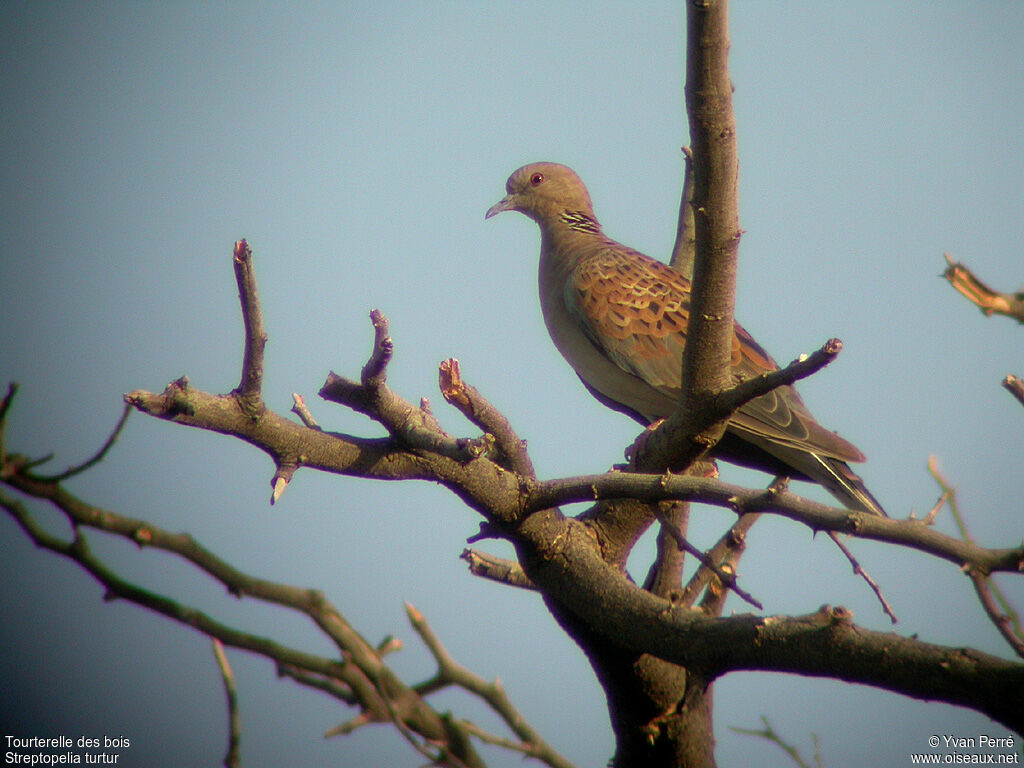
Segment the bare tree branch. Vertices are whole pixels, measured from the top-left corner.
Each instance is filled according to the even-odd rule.
[[[507,585],[529,590],[536,591],[537,587],[522,570],[522,566],[516,561],[508,560],[467,548],[463,550],[461,557],[468,562],[470,572],[477,576],[489,579]]]
[[[224,650],[223,645],[219,639],[213,637],[212,644],[213,650],[224,685],[226,694],[229,720],[229,739],[227,752],[223,762],[224,768],[237,768],[240,764],[241,721],[238,708],[236,684],[234,675]]]
[[[415,607],[407,603],[406,612],[413,627],[430,651],[438,665],[435,684],[426,683],[433,689],[445,685],[455,685],[474,694],[484,700],[502,719],[522,742],[513,748],[554,768],[573,768],[572,763],[557,753],[523,717],[521,713],[513,706],[499,680],[490,683],[454,661],[424,617]]]
[[[685,536],[684,532],[688,529],[690,506],[688,502],[660,502],[658,518],[668,520],[673,528],[672,532],[665,525],[660,525],[656,541],[656,555],[643,584],[643,588],[661,597],[669,597],[682,589],[682,577],[685,561],[685,551],[678,546],[675,537],[675,531],[681,536]]]
[[[1024,292],[1008,293],[996,292],[974,275],[972,271],[959,262],[954,262],[949,254],[944,254],[948,266],[941,275],[960,293],[977,306],[987,316],[998,314],[1011,317],[1024,325]]]
[[[1019,657],[1024,658],[1024,634],[1017,611],[1012,607],[1009,601],[995,583],[988,571],[969,564],[966,569],[985,612],[1009,645]],[[936,459],[933,455],[928,461],[928,470],[942,491],[961,536],[962,540],[973,544],[973,539],[970,535],[958,505],[955,488],[951,486],[939,469]]]
[[[5,440],[6,426],[6,418],[8,414],[14,398],[18,390],[18,384],[12,381],[8,383],[8,388],[6,393],[0,401],[0,472],[7,464],[7,457]]]
[[[814,374],[835,360],[842,348],[841,340],[833,338],[826,341],[822,347],[809,355],[802,355],[785,367],[736,384],[723,390],[703,403],[698,414],[689,418],[689,424],[703,429],[727,419],[737,410],[747,403],[781,386],[788,385]],[[642,469],[650,471],[664,465],[669,460],[675,468],[676,454],[671,446],[678,445],[682,422],[674,415],[650,433],[646,440],[642,441],[636,459],[636,464]],[[688,452],[682,456],[690,457]]]
[[[741,516],[707,553],[708,558],[713,562],[719,563],[720,567],[727,568],[735,573],[738,559],[746,545],[745,537],[750,528],[761,516],[757,513],[748,513]],[[681,599],[684,604],[692,605],[712,580],[713,572],[703,566],[695,571],[683,591]],[[720,609],[711,615],[720,615]]]
[[[44,481],[53,482],[60,482],[82,473],[102,461],[118,439],[132,410],[131,405],[125,404],[120,418],[102,446],[94,455],[82,463],[71,466],[59,474],[41,477]]]
[[[761,719],[764,727],[762,730],[746,729],[733,726],[728,727],[733,732],[762,738],[778,746],[787,753],[799,768],[811,768],[811,765],[804,760],[795,746],[784,741],[772,726],[766,717],[762,715]],[[812,733],[815,749],[814,764],[815,768],[822,768],[817,735]]]
[[[497,461],[502,465],[528,478],[535,478],[535,472],[527,451],[525,442],[516,434],[507,418],[485,399],[481,393],[462,378],[458,360],[452,358],[442,362],[439,367],[439,384],[441,392],[446,401],[455,407],[475,425],[494,437],[498,451]]]
[[[262,398],[263,358],[267,337],[264,327],[252,259],[252,252],[245,239],[235,242],[233,257],[234,270],[238,287],[245,332],[245,339],[241,378],[239,386],[235,391],[242,407],[253,419],[258,418],[263,406]]]
[[[695,557],[702,565],[713,573],[724,587],[733,591],[742,599],[762,611],[764,605],[736,584],[736,578],[734,573],[727,573],[722,569],[708,556],[689,542],[668,518],[660,518],[661,524],[675,541],[680,550],[685,551]]]
[[[854,574],[861,576],[873,591],[880,603],[884,611],[894,625],[898,623],[898,619],[893,610],[890,604],[884,596],[878,584],[867,572],[849,549],[841,540],[838,534],[830,530],[829,535],[832,540],[842,552],[847,559],[853,569]]]
[[[968,562],[988,572],[1018,572],[1024,563],[1024,546],[1007,549],[988,549],[941,534],[917,519],[895,520],[832,507],[799,497],[787,490],[771,491],[744,488],[712,478],[700,478],[673,474],[651,475],[614,473],[541,481],[531,486],[525,506],[527,512],[569,503],[599,499],[626,498],[654,502],[672,499],[698,501],[731,509],[738,513],[774,513],[800,522],[815,530],[829,530],[864,538],[898,544],[929,553],[954,562],[958,567]]]
[[[694,236],[693,287],[685,350],[683,354],[681,398],[676,413],[665,423],[663,437],[654,434],[652,449],[657,456],[672,447],[679,459],[677,463],[685,466],[711,448],[724,433],[726,418],[694,420],[712,403],[717,395],[731,387],[730,360],[734,321],[736,263],[741,233],[738,212],[738,156],[735,121],[732,105],[732,86],[728,69],[728,1],[712,0],[687,4],[687,61],[685,94],[693,159],[693,194]]]
[[[1008,391],[1024,406],[1024,380],[1009,373],[1002,382],[1002,386]]]
[[[681,272],[688,278],[692,279],[695,254],[694,214],[692,204],[694,185],[693,162],[693,153],[690,147],[684,145],[681,149],[684,159],[684,177],[677,228],[677,234],[670,261],[670,265]]]

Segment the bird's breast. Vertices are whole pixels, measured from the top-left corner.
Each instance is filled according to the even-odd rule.
[[[566,288],[570,273],[542,257],[539,278],[540,301],[545,324],[554,345],[580,378],[590,387],[605,397],[641,415],[651,423],[671,412],[673,404],[670,399],[612,361],[585,332],[579,318],[569,311],[565,300]]]

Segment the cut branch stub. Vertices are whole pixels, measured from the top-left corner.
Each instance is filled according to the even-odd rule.
[[[439,364],[439,388],[445,400],[459,410],[467,419],[493,437],[499,453],[497,460],[499,464],[526,477],[535,478],[535,471],[526,449],[526,443],[519,438],[506,417],[484,398],[482,394],[462,378],[459,361],[452,357]]]
[[[386,369],[393,355],[394,349],[393,342],[389,335],[389,323],[384,314],[378,308],[370,311],[370,318],[374,328],[375,334],[373,349],[371,356],[361,372],[361,380],[364,386],[373,389],[379,388],[386,382]]]
[[[1002,386],[1008,391],[1024,406],[1024,380],[1009,373],[1002,382]]]
[[[955,289],[973,303],[987,316],[999,314],[1011,317],[1024,325],[1024,290],[1013,293],[1003,293],[995,291],[973,274],[973,272],[960,262],[954,262],[949,254],[944,254],[947,266],[942,275]]]
[[[263,409],[261,390],[262,383],[264,350],[268,338],[264,328],[251,250],[245,239],[235,242],[233,254],[233,266],[238,287],[245,334],[245,342],[240,383],[235,392],[244,411],[253,418],[258,418]]]

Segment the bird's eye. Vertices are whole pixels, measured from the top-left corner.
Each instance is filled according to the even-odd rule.
[[[545,177],[542,173],[537,172],[532,175],[530,179],[531,186],[537,186],[543,182]]]

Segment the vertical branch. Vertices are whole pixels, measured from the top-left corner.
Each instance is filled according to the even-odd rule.
[[[694,217],[692,204],[694,183],[693,172],[693,152],[689,146],[685,146],[681,148],[684,156],[684,179],[681,197],[676,239],[670,261],[670,265],[682,273],[688,278],[692,279],[695,248]]]
[[[264,329],[252,258],[252,250],[244,239],[235,243],[233,257],[234,269],[239,292],[245,332],[245,343],[240,384],[236,391],[243,408],[255,416],[262,408],[261,390],[263,371],[263,355],[267,337]]]
[[[6,462],[6,447],[5,436],[6,418],[15,395],[18,389],[18,383],[11,381],[8,385],[7,393],[0,401],[0,468],[2,468]]]
[[[229,720],[229,739],[228,748],[223,764],[226,768],[237,768],[240,764],[241,719],[239,713],[237,699],[237,692],[234,674],[229,663],[222,642],[215,636],[212,641],[215,658],[224,684],[227,700]]]
[[[688,4],[687,70],[685,91],[693,157],[693,200],[695,249],[692,303],[683,362],[683,409],[689,412],[701,399],[729,387],[736,267],[740,234],[737,197],[738,183],[738,157],[735,122],[732,105],[732,86],[728,70],[728,0],[695,0]]]

